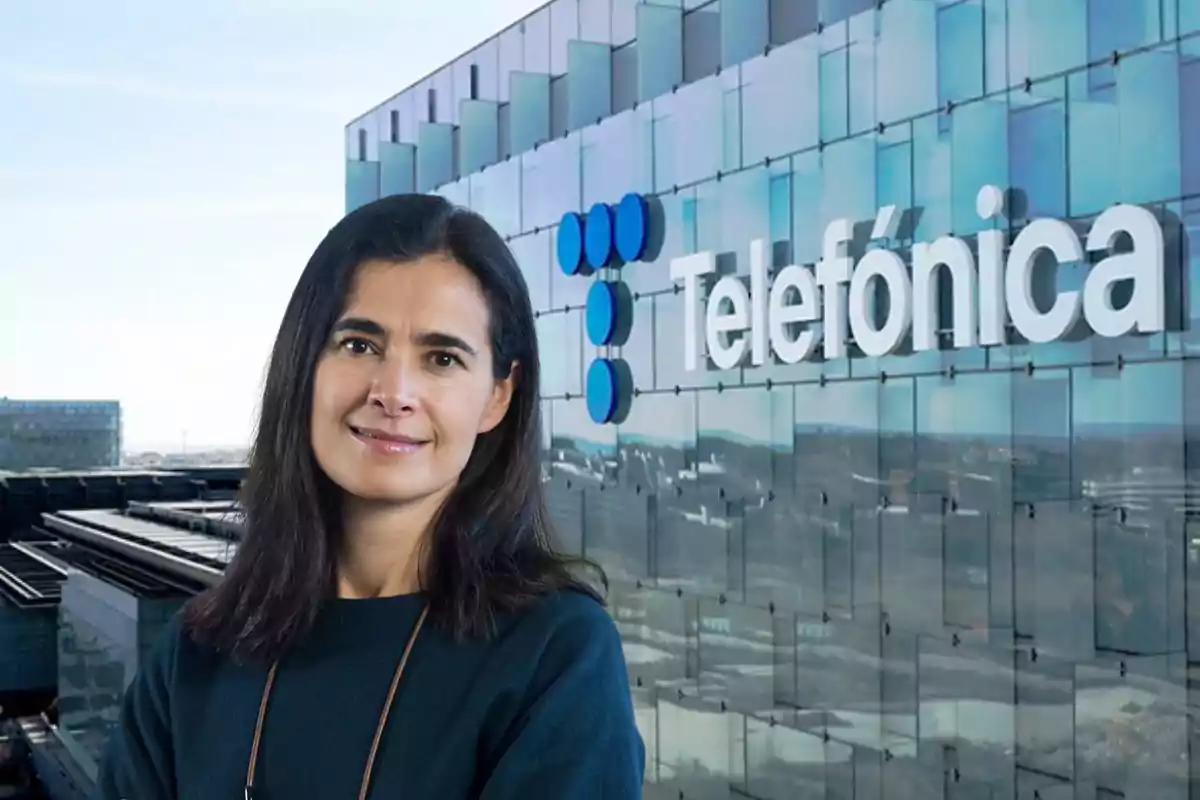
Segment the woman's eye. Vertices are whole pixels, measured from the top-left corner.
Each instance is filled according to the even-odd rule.
[[[351,338],[344,340],[341,344],[341,348],[355,355],[365,355],[371,351],[371,347],[370,343],[362,339]]]
[[[460,363],[458,358],[454,354],[446,352],[436,352],[431,355],[431,359],[434,365],[439,368],[446,369]]]

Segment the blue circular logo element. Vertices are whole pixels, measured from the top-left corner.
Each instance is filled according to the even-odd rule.
[[[622,199],[616,208],[615,238],[617,253],[624,262],[633,262],[639,260],[644,253],[648,238],[648,208],[645,199],[637,193],[628,193]]]
[[[609,345],[616,330],[618,314],[618,301],[615,284],[598,280],[591,286],[587,298],[585,316],[587,334],[590,341],[597,346]]]
[[[613,217],[612,210],[606,203],[597,203],[592,206],[587,215],[585,230],[585,244],[584,248],[587,262],[591,267],[600,268],[608,266],[612,258],[613,246]]]
[[[566,275],[574,275],[580,272],[584,251],[584,224],[579,214],[572,212],[567,212],[562,216],[557,232],[556,253],[558,262],[561,269]]]
[[[616,368],[612,361],[600,358],[593,361],[589,367],[586,380],[586,402],[589,415],[596,424],[605,424],[611,422],[618,408],[619,402],[619,380]]]

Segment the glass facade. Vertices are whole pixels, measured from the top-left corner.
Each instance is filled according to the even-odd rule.
[[[73,571],[63,585],[58,614],[58,685],[57,706],[60,736],[71,748],[78,764],[93,781],[112,732],[119,720],[124,692],[137,673],[138,665],[158,640],[171,617],[182,605],[182,599],[140,597],[127,590],[79,571]]]
[[[633,0],[557,0],[468,55],[511,130],[523,130],[506,109],[514,73],[564,74],[572,38],[612,44],[612,116],[550,139],[470,173],[434,154],[456,177],[434,191],[483,212],[512,242],[538,309],[551,509],[568,548],[599,560],[612,579],[611,610],[622,632],[639,723],[648,747],[646,798],[989,798],[1192,798],[1200,771],[1194,666],[1200,667],[1200,529],[1190,486],[1200,461],[1200,307],[1189,302],[1200,287],[1200,0],[661,0],[652,11]],[[1002,345],[953,349],[944,324],[935,350],[734,366],[685,370],[685,298],[669,264],[688,253],[713,252],[723,272],[749,277],[750,242],[767,241],[770,269],[819,263],[829,223],[845,218],[870,231],[881,206],[903,212],[885,244],[897,253],[950,234],[970,243],[997,223],[980,219],[976,196],[984,184],[1002,188],[1008,242],[1038,218],[1064,219],[1083,232],[1111,205],[1132,203],[1152,211],[1163,233],[1165,326],[1147,335],[1075,336],[1033,344],[1011,331]],[[560,217],[631,192],[650,197],[661,240],[643,262],[567,276],[555,262]],[[634,391],[627,415],[616,424],[594,424],[585,394],[589,364],[599,356],[627,363]],[[591,282],[622,281],[631,293],[631,327],[621,344],[592,346],[584,314]],[[347,127],[347,159],[358,160],[358,131],[386,140],[391,109],[400,110],[400,140],[415,143],[431,78]],[[1033,294],[1082,290],[1093,258],[1038,269]],[[349,170],[347,192],[378,196],[378,186],[350,185],[367,171]],[[545,87],[552,120],[564,95]],[[655,82],[678,73],[684,82],[664,88]]]
[[[80,469],[117,466],[121,460],[122,433],[120,404],[116,402],[17,400],[0,398],[0,470],[16,471],[41,468]]]

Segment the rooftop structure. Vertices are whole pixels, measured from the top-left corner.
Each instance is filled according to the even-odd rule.
[[[14,729],[31,753],[44,789],[53,800],[83,800],[92,790],[99,759],[118,714],[121,695],[167,620],[186,599],[217,580],[240,540],[240,517],[234,497],[245,468],[213,467],[182,471],[129,471],[8,473],[0,477],[0,659],[0,704],[20,714]]]

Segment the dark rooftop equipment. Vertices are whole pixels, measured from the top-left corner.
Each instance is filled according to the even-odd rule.
[[[245,474],[245,467],[233,465],[167,470],[129,470],[0,472],[0,541],[25,537],[28,531],[40,522],[43,514],[72,509],[122,508],[131,502],[170,502],[211,499],[233,499]]]
[[[62,547],[55,543],[12,542],[0,544],[0,597],[17,608],[39,608],[56,606],[61,597],[61,585],[67,575],[67,566],[48,551],[58,551]]]

